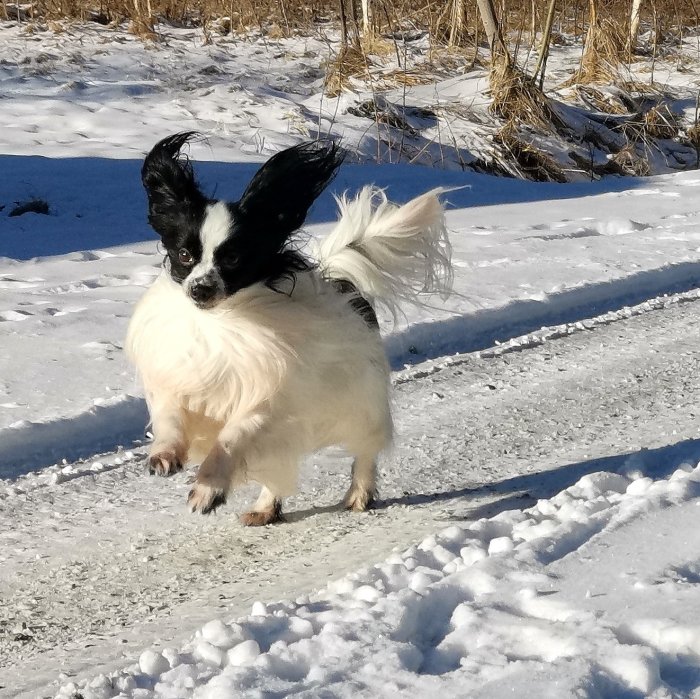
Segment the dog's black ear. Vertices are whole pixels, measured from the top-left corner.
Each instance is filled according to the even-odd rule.
[[[334,177],[344,158],[344,151],[335,144],[327,142],[308,142],[287,149],[275,155],[266,162],[255,175],[238,203],[238,209],[252,235],[262,234],[273,237],[282,245],[290,234],[302,226],[312,204]]]
[[[202,219],[208,200],[201,192],[196,182],[191,164],[187,158],[181,155],[181,148],[195,136],[195,132],[184,132],[169,136],[156,144],[145,159],[142,168],[142,181],[147,193],[149,206],[148,220],[150,224],[159,235],[165,238],[176,235],[180,231]]]

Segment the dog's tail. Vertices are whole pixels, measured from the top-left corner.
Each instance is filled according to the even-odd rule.
[[[446,298],[451,290],[452,282],[451,249],[445,225],[443,207],[438,197],[444,189],[434,189],[400,206],[390,203],[383,191],[374,187],[364,187],[355,199],[339,198],[340,219],[332,232],[318,244],[317,255],[320,271],[328,279],[349,281],[371,305],[384,304],[395,317],[398,306],[403,302],[420,303],[418,295],[424,293],[437,293]]]

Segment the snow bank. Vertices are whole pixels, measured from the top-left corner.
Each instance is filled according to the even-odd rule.
[[[700,576],[681,566],[700,546],[696,525],[700,500],[700,467],[685,464],[664,481],[633,474],[595,473],[526,511],[510,510],[491,518],[457,523],[375,566],[340,579],[308,597],[271,604],[256,601],[249,616],[226,623],[218,618],[206,623],[183,648],[148,648],[136,663],[114,674],[63,686],[55,697],[67,699],[78,692],[86,699],[126,698],[164,699],[284,696],[369,697],[465,696],[476,697],[669,697],[692,684],[700,669],[700,598],[695,591]],[[604,549],[623,531],[629,547]],[[683,533],[683,541],[660,535],[665,532]],[[631,572],[625,564],[645,560]],[[616,590],[627,601],[622,605],[615,598]],[[662,579],[670,584],[660,593]],[[677,571],[672,585],[669,571]]]

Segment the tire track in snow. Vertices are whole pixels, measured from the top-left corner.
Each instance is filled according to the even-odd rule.
[[[501,308],[482,309],[475,315],[460,315],[445,319],[411,325],[405,330],[389,336],[385,341],[394,368],[401,368],[407,346],[418,348],[418,359],[438,358],[450,353],[466,353],[484,350],[550,326],[574,326],[581,321],[615,316],[619,319],[660,307],[670,295],[697,301],[700,272],[700,262],[683,262],[656,269],[643,271],[606,281],[587,284],[571,289],[546,295],[544,299],[515,300]]]

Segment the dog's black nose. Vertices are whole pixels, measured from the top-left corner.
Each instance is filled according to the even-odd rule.
[[[217,288],[215,284],[209,279],[205,277],[191,281],[189,293],[193,300],[198,304],[205,304],[213,298],[216,292]]]

